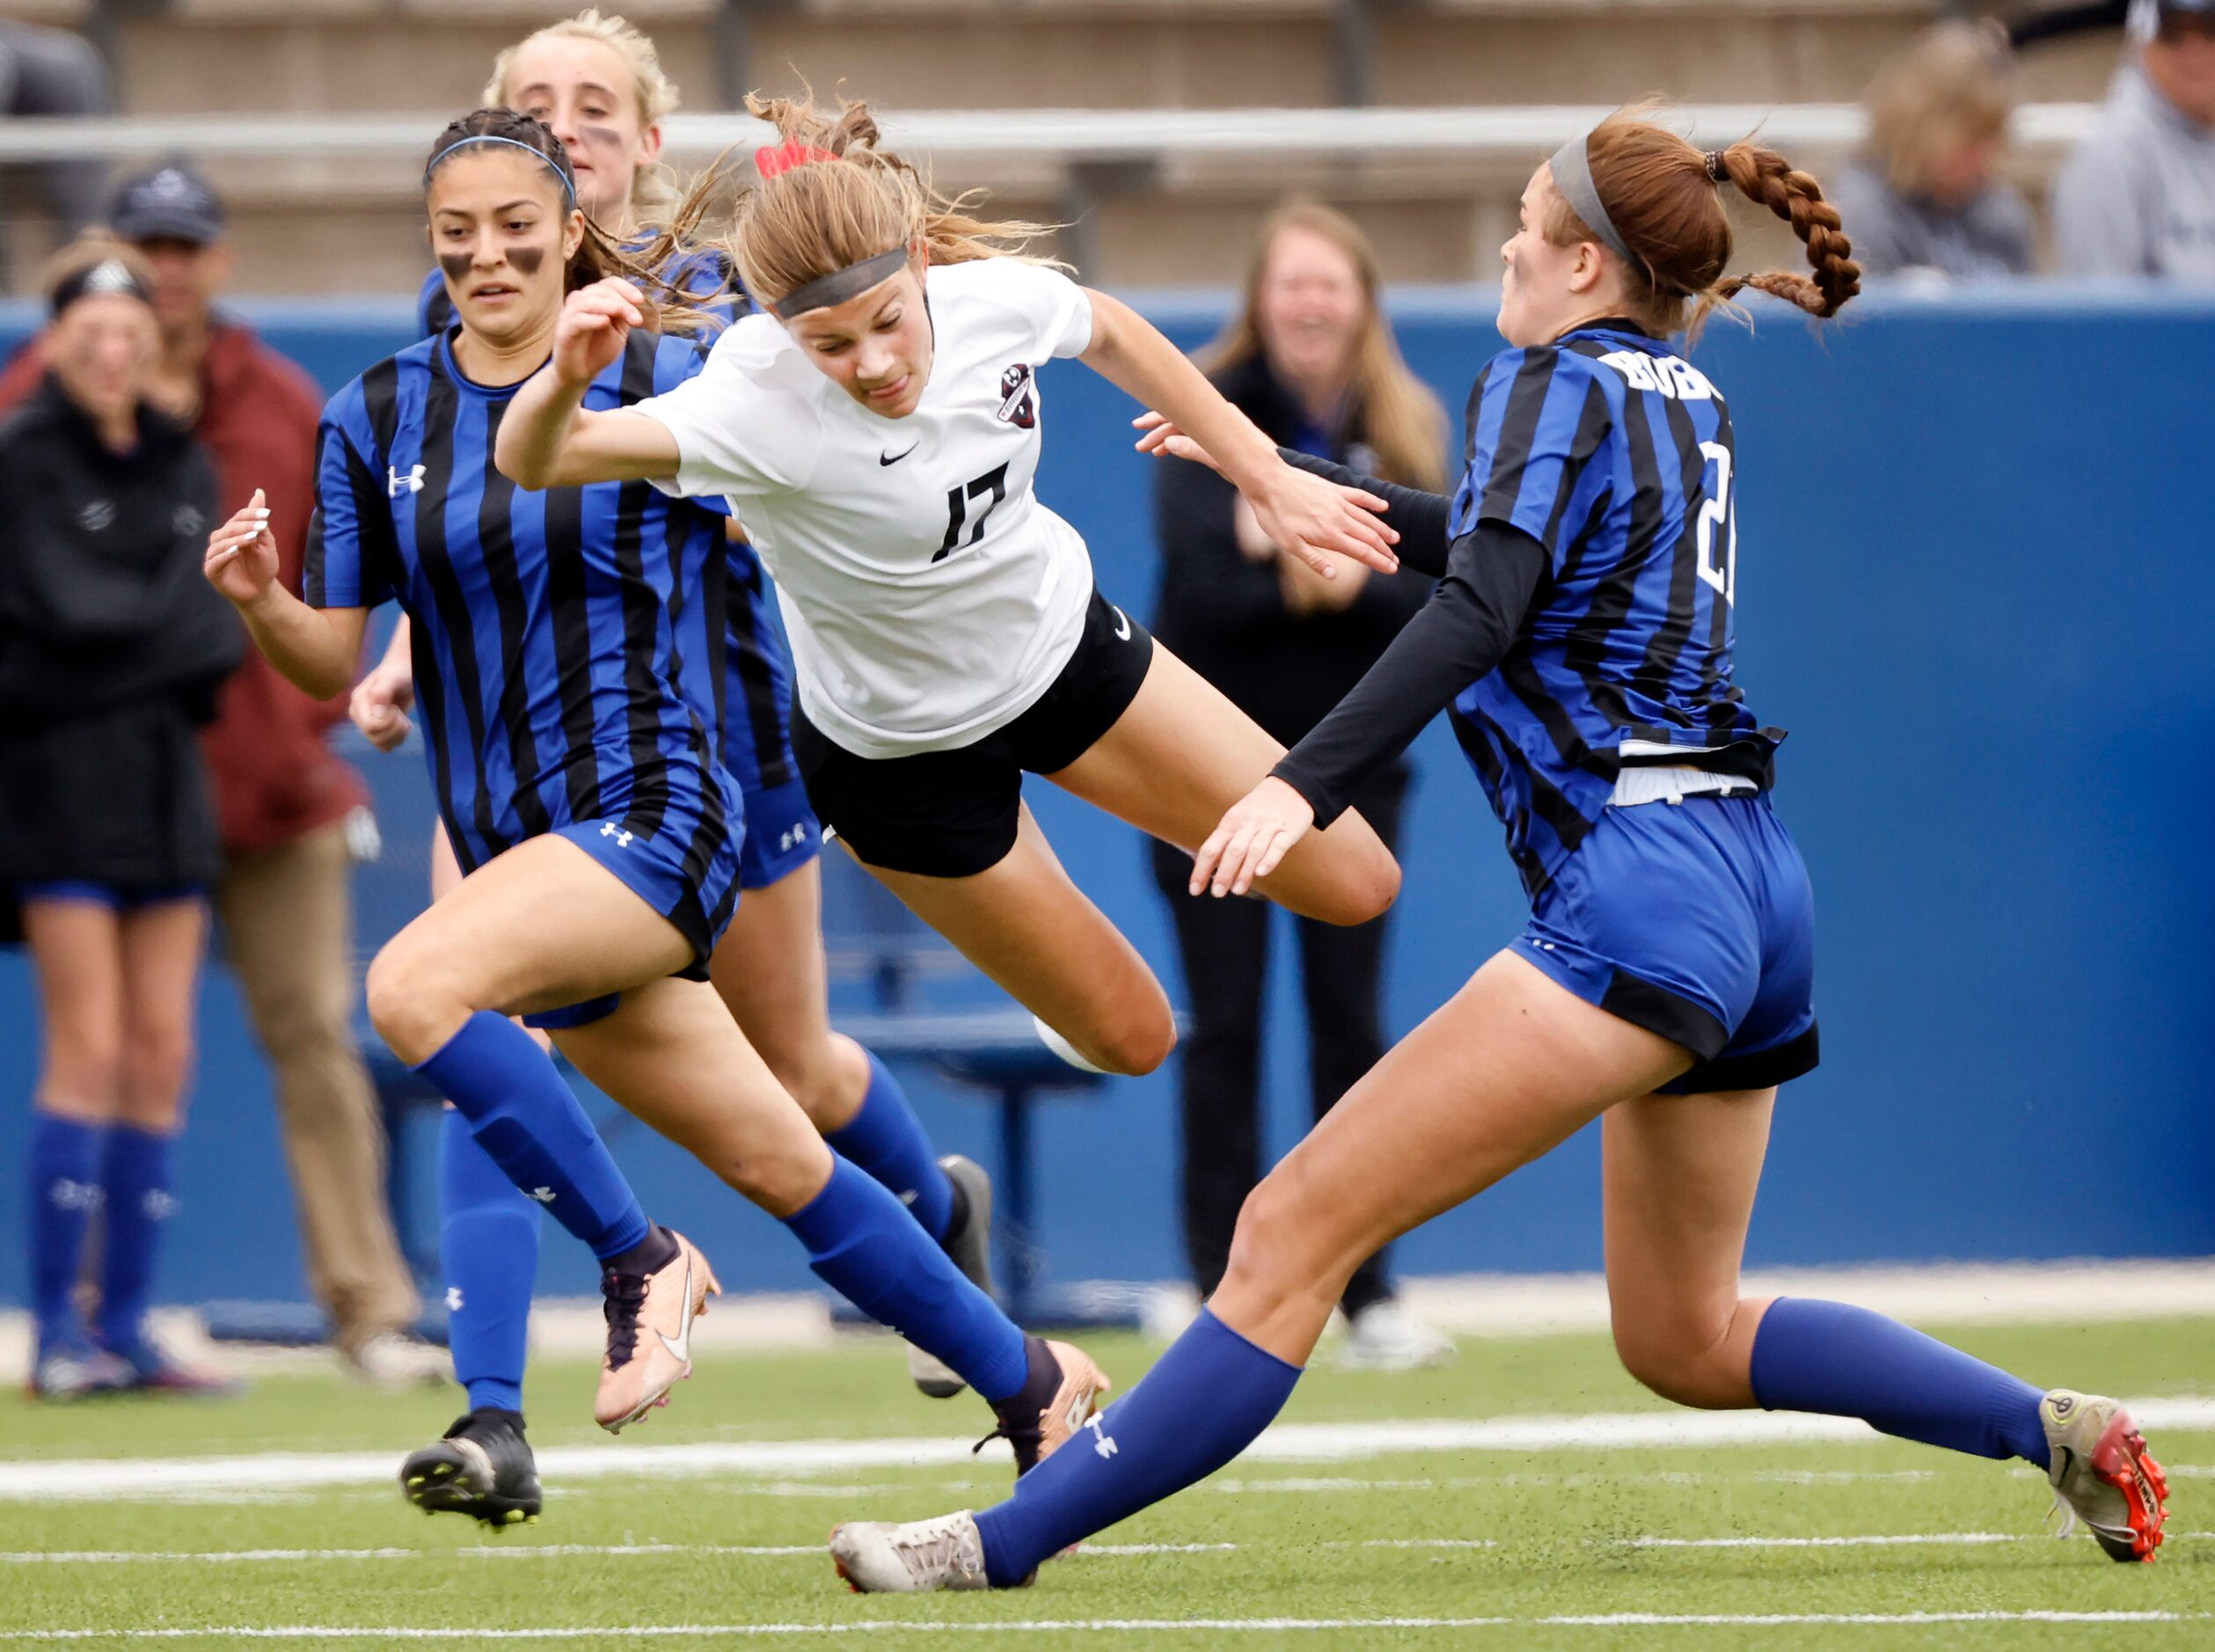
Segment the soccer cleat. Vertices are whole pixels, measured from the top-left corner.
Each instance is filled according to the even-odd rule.
[[[2055,1492],[2053,1509],[2062,1517],[2056,1536],[2068,1538],[2081,1521],[2111,1560],[2152,1563],[2163,1539],[2167,1490],[2165,1474],[2128,1414],[2116,1400],[2056,1388],[2041,1400],[2040,1415],[2051,1451],[2049,1477]]]
[[[84,1341],[59,1343],[37,1359],[26,1387],[33,1399],[63,1401],[119,1392],[130,1386],[135,1372],[131,1365],[113,1354]]]
[[[643,1274],[603,1269],[602,1281],[608,1338],[595,1406],[596,1422],[610,1432],[618,1432],[666,1400],[673,1385],[691,1375],[690,1340],[693,1320],[706,1311],[706,1296],[721,1294],[720,1285],[703,1255],[683,1236],[667,1229],[656,1229],[674,1244],[674,1254],[658,1268]]]
[[[989,1297],[993,1293],[991,1259],[993,1187],[988,1173],[973,1161],[961,1155],[944,1155],[938,1163],[960,1189],[967,1206],[961,1227],[948,1232],[942,1242],[950,1259],[962,1274]],[[910,1342],[908,1346],[908,1369],[917,1389],[929,1397],[945,1399],[959,1394],[967,1385],[964,1379],[938,1358]]]
[[[945,1590],[982,1590],[989,1587],[981,1537],[971,1512],[966,1511],[910,1523],[866,1522],[844,1524],[832,1531],[829,1546],[839,1575],[856,1593],[929,1592]]]
[[[132,1351],[109,1350],[126,1368],[129,1374],[122,1387],[124,1392],[172,1394],[185,1397],[207,1399],[233,1397],[245,1392],[245,1385],[238,1379],[179,1359],[149,1340]]]
[[[972,1450],[978,1451],[997,1437],[1010,1441],[1020,1478],[1065,1443],[1098,1412],[1100,1397],[1113,1386],[1110,1381],[1082,1350],[1069,1343],[1029,1338],[1034,1349],[1042,1349],[1052,1366],[1056,1383],[1045,1404],[1032,1412],[1022,1393],[998,1405],[999,1424]],[[1027,1394],[1037,1390],[1027,1384]]]
[[[1457,1358],[1458,1351],[1452,1341],[1413,1315],[1400,1302],[1390,1298],[1373,1303],[1351,1317],[1339,1362],[1346,1367],[1368,1371],[1400,1371],[1447,1363]]]
[[[463,1513],[496,1529],[536,1519],[542,1508],[541,1488],[518,1413],[483,1407],[459,1418],[440,1440],[410,1453],[399,1471],[403,1491],[410,1502],[429,1513]]]
[[[450,1353],[421,1338],[405,1332],[387,1331],[373,1334],[354,1347],[341,1349],[341,1360],[355,1378],[373,1386],[395,1392],[413,1385],[444,1383],[450,1371]]]

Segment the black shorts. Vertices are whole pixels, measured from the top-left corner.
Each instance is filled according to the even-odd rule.
[[[1094,592],[1076,651],[1045,693],[1013,721],[964,748],[888,758],[858,757],[830,742],[794,706],[793,746],[814,810],[826,829],[870,866],[930,876],[962,877],[986,871],[1006,856],[1018,837],[1022,772],[1053,773],[1078,760],[1115,724],[1135,698],[1151,662],[1154,645],[1150,632]]]

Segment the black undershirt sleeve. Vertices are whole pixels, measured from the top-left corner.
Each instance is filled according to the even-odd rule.
[[[1384,519],[1400,537],[1395,548],[1403,565],[1434,577],[1443,576],[1448,569],[1448,530],[1451,508],[1450,497],[1373,478],[1346,466],[1294,450],[1279,447],[1278,454],[1286,463],[1342,486],[1355,487],[1386,499],[1389,508]]]
[[[1312,804],[1317,829],[1326,828],[1344,811],[1362,779],[1403,752],[1427,724],[1465,689],[1489,673],[1504,659],[1550,569],[1550,556],[1536,538],[1500,521],[1486,520],[1454,540],[1445,561],[1444,574],[1425,607],[1414,617],[1353,690],[1271,771]]]

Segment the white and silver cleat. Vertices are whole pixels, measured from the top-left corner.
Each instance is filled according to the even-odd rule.
[[[990,1588],[981,1537],[971,1511],[964,1511],[910,1523],[857,1522],[841,1524],[831,1532],[829,1547],[838,1574],[856,1593],[909,1593]]]
[[[2057,1388],[2046,1393],[2039,1410],[2051,1456],[2048,1476],[2055,1492],[2053,1513],[2060,1517],[2055,1535],[2065,1539],[2083,1524],[2111,1559],[2122,1562],[2152,1562],[2163,1539],[2167,1490],[2166,1476],[2126,1411],[2113,1399]]]

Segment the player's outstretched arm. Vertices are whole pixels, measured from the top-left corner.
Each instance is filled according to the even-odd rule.
[[[501,424],[494,455],[495,466],[519,486],[534,489],[673,476],[681,464],[677,444],[666,425],[628,410],[588,411],[581,402],[593,380],[618,357],[632,330],[647,324],[647,312],[639,293],[626,282],[608,278],[568,295],[558,322],[552,360],[517,392]]]
[[[318,699],[329,699],[347,690],[359,661],[368,610],[362,608],[315,609],[293,596],[277,578],[279,561],[263,491],[257,489],[247,504],[211,534],[203,563],[204,576],[239,610],[257,647],[287,680]]]
[[[1119,300],[1086,289],[1093,320],[1093,340],[1079,359],[1143,404],[1159,410],[1210,455],[1217,468],[1246,495],[1267,536],[1327,578],[1336,577],[1332,552],[1341,553],[1383,572],[1397,570],[1396,532],[1378,519],[1386,501],[1361,491],[1343,488],[1285,464],[1270,440],[1155,328]]]

